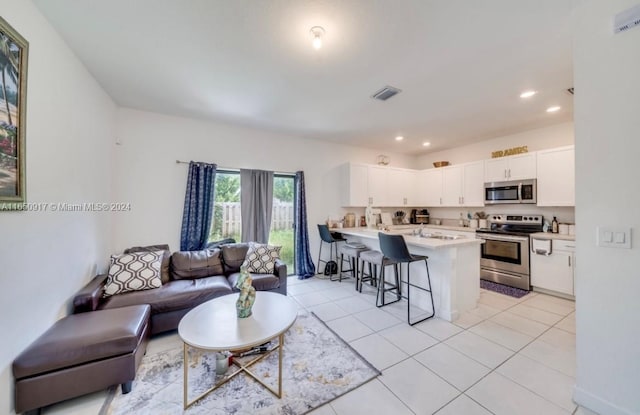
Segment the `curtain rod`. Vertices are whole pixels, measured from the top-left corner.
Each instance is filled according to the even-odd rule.
[[[232,168],[222,167],[218,166],[218,170],[224,170],[229,171],[238,172],[241,170],[238,168]],[[294,173],[288,172],[272,172],[276,175],[296,176],[295,175],[295,171]],[[176,160],[176,164],[185,164],[187,165],[191,163],[187,161],[186,161]]]

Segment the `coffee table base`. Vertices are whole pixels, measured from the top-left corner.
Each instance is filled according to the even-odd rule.
[[[284,333],[278,336],[278,345],[272,349],[244,364],[235,359],[231,362],[238,368],[233,374],[227,376],[221,381],[217,383],[192,401],[188,401],[188,369],[189,365],[188,358],[188,346],[185,342],[183,345],[184,385],[183,389],[184,393],[184,408],[185,410],[206,396],[226,383],[239,374],[244,372],[260,384],[278,398],[282,398],[282,365],[284,338]],[[264,359],[278,349],[278,388],[277,390],[268,385],[253,372],[249,368],[253,365]]]

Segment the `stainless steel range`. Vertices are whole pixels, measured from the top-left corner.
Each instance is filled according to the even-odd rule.
[[[490,225],[488,229],[476,229],[476,236],[486,241],[481,247],[480,273],[481,279],[487,280],[522,289],[530,290],[529,236],[529,234],[543,231],[543,216],[531,214],[519,215],[495,214],[489,216],[488,221]]]

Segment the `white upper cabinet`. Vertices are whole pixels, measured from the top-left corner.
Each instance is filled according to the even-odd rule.
[[[341,198],[342,206],[348,207],[367,206],[369,197],[368,188],[368,171],[369,165],[348,163],[342,166],[341,178],[342,184],[341,190],[342,196]]]
[[[442,206],[442,193],[443,189],[442,170],[441,168],[435,168],[433,169],[423,170],[418,173],[418,183],[417,187],[418,191],[418,206],[434,207]]]
[[[442,206],[484,206],[484,200],[483,187],[484,162],[482,161],[447,167],[442,169],[443,180],[442,181]]]
[[[416,206],[420,205],[418,198],[419,192],[417,185],[417,178],[418,172],[414,170],[355,163],[347,163],[341,167],[341,198],[342,206],[349,207],[365,207],[369,205],[377,207],[391,207]]]
[[[369,203],[373,206],[379,207],[384,206],[389,206],[389,194],[388,190],[389,176],[389,168],[378,166],[369,166],[368,179]]]
[[[539,151],[537,157],[537,206],[575,206],[575,150],[574,146],[568,146],[559,148]]]
[[[342,207],[365,207],[369,205],[376,207],[484,207],[484,183],[516,180],[537,179],[537,206],[575,206],[575,162],[574,145],[518,155],[419,171],[408,169],[356,163],[348,163],[342,167],[341,178],[341,195]]]
[[[468,163],[464,165],[463,176],[463,183],[462,187],[463,191],[462,195],[463,199],[462,201],[464,206],[475,207],[479,207],[484,206],[484,164],[483,160],[478,162]]]
[[[462,193],[463,171],[463,167],[461,166],[442,167],[442,206],[458,206],[462,205]]]
[[[418,206],[417,196],[418,190],[416,186],[417,178],[417,172],[413,170],[394,168],[388,168],[388,189],[387,206],[397,207],[408,206]]]
[[[518,155],[500,158],[486,160],[484,165],[485,167],[484,182],[499,182],[513,180],[532,179],[536,178],[536,153],[527,153]]]

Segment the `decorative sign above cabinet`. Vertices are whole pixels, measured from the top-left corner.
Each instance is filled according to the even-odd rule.
[[[518,146],[520,147],[515,147],[508,149],[495,151],[490,154],[492,154],[492,158],[496,158],[515,155],[524,153],[528,153],[528,147],[526,146]]]
[[[376,160],[378,165],[382,165],[385,166],[389,164],[389,160],[390,162],[389,156],[383,155],[379,155]]]

